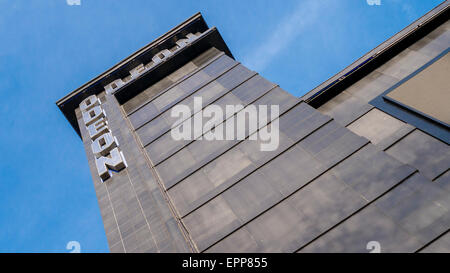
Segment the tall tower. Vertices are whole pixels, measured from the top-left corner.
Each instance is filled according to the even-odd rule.
[[[406,29],[320,86],[301,98],[295,97],[235,60],[216,28],[209,28],[199,13],[193,16],[102,74],[58,101],[57,105],[83,140],[111,252],[242,252],[351,251],[368,252],[368,242],[377,242],[383,251],[430,251],[449,250],[450,202],[448,127],[447,112],[443,109],[435,112],[435,119],[427,119],[427,124],[416,122],[403,114],[389,113],[377,98],[392,91],[418,74],[417,70],[444,55],[449,43],[448,1],[420,19],[421,27],[414,29]],[[172,133],[183,125],[191,129],[190,138],[180,138]],[[226,131],[235,128],[231,137],[210,139],[220,129]],[[207,123],[213,119],[210,105],[223,110],[217,122]],[[404,90],[392,93],[392,99],[408,102]],[[245,127],[238,136],[238,116],[243,117]],[[263,131],[277,133],[274,139],[264,138]],[[413,147],[415,143],[425,143],[430,150]],[[444,58],[434,73],[438,73],[448,60]],[[276,145],[268,149],[261,148],[273,140]],[[443,98],[445,92],[437,92],[436,96]],[[392,66],[392,62],[402,63],[401,67]],[[177,115],[183,109],[188,116]],[[261,109],[268,110],[264,119]],[[249,109],[258,109],[254,116]],[[432,152],[433,158],[423,158]],[[415,58],[417,51],[423,59]]]

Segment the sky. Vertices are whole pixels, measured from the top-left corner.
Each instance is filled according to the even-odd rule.
[[[197,12],[201,11],[209,26],[216,26],[236,59],[296,96],[301,96],[329,78],[439,4],[442,0],[379,0],[381,5],[369,5],[367,0],[304,0],[300,1],[232,0],[151,1],[147,0],[80,0],[80,5],[68,5],[78,0],[0,0],[0,245],[0,252],[71,252],[66,247],[69,241],[78,241],[82,252],[109,252],[107,242],[84,149],[78,136],[55,105],[56,101],[109,68]]]

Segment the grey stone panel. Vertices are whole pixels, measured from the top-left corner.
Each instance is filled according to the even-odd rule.
[[[433,180],[450,168],[450,147],[446,144],[435,138],[417,129],[405,137],[386,150],[388,154],[402,162],[409,164],[419,170],[421,174],[431,180]]]
[[[102,183],[99,177],[98,177],[93,154],[90,147],[91,143],[89,137],[86,137],[88,133],[86,129],[82,120],[81,115],[79,115],[78,120],[79,125],[82,137],[83,137],[83,145],[87,156],[88,162],[93,180],[93,182],[96,193],[102,219],[104,224],[105,232],[106,233],[110,251],[113,252],[124,252],[123,244],[116,218],[114,212],[112,204],[110,200],[109,193],[106,184]],[[79,113],[79,108],[75,110]]]

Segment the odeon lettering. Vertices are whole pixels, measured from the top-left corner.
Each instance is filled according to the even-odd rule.
[[[170,49],[165,49],[159,52],[153,56],[151,61],[145,65],[141,64],[129,71],[130,75],[122,79],[120,78],[110,83],[104,87],[107,94],[112,94],[116,90],[126,84],[126,83],[136,79],[146,72],[165,60],[173,55],[178,51],[190,44],[198,38],[201,34],[195,35],[197,34],[188,33],[185,37],[176,41],[174,46]]]
[[[91,146],[92,151],[95,157],[95,161],[98,173],[103,182],[112,176],[112,171],[120,171],[126,167],[126,162],[122,152],[119,149],[119,145],[117,139],[112,135],[111,131],[108,127],[105,111],[101,107],[101,102],[96,95],[91,95],[91,96],[82,101],[79,106],[82,114],[82,118],[87,130],[90,140],[92,141]]]

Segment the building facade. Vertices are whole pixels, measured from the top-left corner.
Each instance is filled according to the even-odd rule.
[[[450,166],[449,57],[450,36],[449,5],[446,1],[412,24],[301,98],[295,97],[235,60],[216,28],[208,28],[200,13],[195,15],[99,76],[58,101],[57,105],[82,139],[87,156],[109,245],[111,252],[366,252],[379,250],[383,252],[450,252]],[[248,125],[239,137],[208,140],[207,135],[241,114]],[[196,131],[195,121],[206,121],[205,112],[211,105],[224,109],[231,105],[243,106],[220,116],[219,121]],[[252,114],[245,115],[246,108],[277,105],[275,116],[273,110],[252,129]],[[263,151],[264,138],[252,138],[264,130],[277,129],[278,135],[276,148]],[[175,139],[172,129],[185,120],[193,129],[192,139]],[[174,108],[181,105],[190,111],[188,119],[173,116]]]

